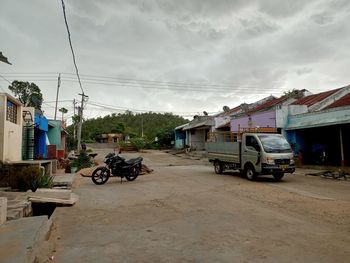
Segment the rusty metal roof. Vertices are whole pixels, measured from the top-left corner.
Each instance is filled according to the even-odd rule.
[[[346,106],[350,106],[350,93],[348,93],[348,94],[335,101],[335,102],[326,107],[325,109],[330,109],[340,107]]]
[[[283,96],[279,98],[276,98],[269,100],[264,103],[253,108],[246,113],[252,113],[260,111],[263,111],[269,109],[282,103],[288,99],[288,97],[287,96]]]
[[[305,97],[298,100],[291,104],[294,105],[307,105],[308,107],[313,105],[317,103],[322,101],[333,94],[340,90],[342,88],[337,88],[339,89],[336,89],[311,95]]]

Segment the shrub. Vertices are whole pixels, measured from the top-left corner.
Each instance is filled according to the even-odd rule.
[[[43,174],[45,175],[41,175],[35,180],[34,187],[37,188],[52,188],[53,184],[53,182],[54,176]]]
[[[87,153],[86,151],[80,151],[80,153],[77,159],[76,159],[72,162],[71,167],[77,167],[77,171],[82,170],[80,169],[92,167],[93,163],[93,162],[91,158]]]
[[[138,151],[144,149],[147,144],[146,140],[143,138],[132,138],[130,141],[132,146]]]
[[[117,143],[117,147],[121,148],[125,148],[129,145],[124,141],[120,141]]]

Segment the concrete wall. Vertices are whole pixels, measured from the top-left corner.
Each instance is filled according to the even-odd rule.
[[[308,109],[306,105],[290,105],[286,106],[282,106],[276,110],[276,127],[279,128],[284,128],[288,125],[289,117],[292,116],[300,114],[303,114],[308,112]]]
[[[189,143],[190,147],[195,149],[196,150],[203,150],[205,149],[206,135],[207,130],[201,129],[194,129],[192,133],[191,132],[187,133],[189,134]]]
[[[8,94],[4,93],[0,93],[0,161],[17,161],[21,160],[22,138],[22,106],[20,102]],[[16,124],[6,120],[6,106],[9,99],[12,102],[17,105],[17,115]]]
[[[245,116],[238,118],[232,119],[231,122],[231,131],[235,132],[238,131],[238,127],[245,128],[251,127],[254,128],[259,126],[260,127],[276,127],[276,117],[275,110],[272,111],[255,113],[251,115],[251,121],[249,121],[249,116]]]

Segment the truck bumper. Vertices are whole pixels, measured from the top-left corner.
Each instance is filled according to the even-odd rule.
[[[281,173],[294,173],[295,171],[295,165],[293,164],[285,165],[278,165],[262,164],[262,169],[261,174],[268,175],[266,174]]]

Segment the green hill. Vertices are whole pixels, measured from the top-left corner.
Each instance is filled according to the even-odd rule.
[[[152,140],[156,137],[163,137],[166,133],[168,137],[173,134],[174,128],[189,121],[182,117],[168,113],[163,114],[150,112],[147,113],[135,114],[130,111],[127,111],[122,114],[113,114],[84,121],[82,127],[82,141],[89,142],[95,141],[96,137],[100,134],[107,133],[121,133],[126,135],[130,135],[130,137],[141,137],[142,133],[142,126],[144,137]],[[72,125],[67,128],[71,138],[73,134],[73,127]]]

